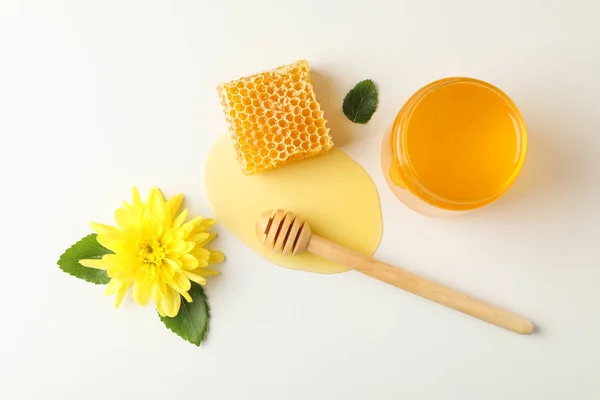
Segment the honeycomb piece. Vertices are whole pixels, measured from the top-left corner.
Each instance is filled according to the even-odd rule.
[[[265,171],[309,157],[321,154],[331,149],[333,144],[323,113],[313,91],[308,63],[303,60],[276,69],[236,80],[222,83],[218,87],[218,92],[238,160],[244,173],[250,175]]]

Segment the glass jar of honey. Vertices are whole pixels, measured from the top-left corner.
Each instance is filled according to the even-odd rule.
[[[414,94],[401,109],[390,132],[384,142],[382,160],[387,181],[395,195],[409,207],[424,214],[435,216],[451,215],[476,209],[489,204],[504,194],[516,180],[524,162],[527,144],[526,128],[522,116],[513,101],[499,89],[486,82],[470,78],[457,77],[439,80],[426,85]]]

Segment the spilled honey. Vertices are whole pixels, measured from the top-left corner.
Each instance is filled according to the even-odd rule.
[[[291,210],[309,223],[314,234],[322,236],[367,255],[372,255],[379,245],[382,234],[382,219],[378,193],[373,181],[365,170],[340,149],[334,149],[323,155],[298,162],[263,173],[251,176],[244,175],[236,158],[234,149],[229,138],[224,135],[219,139],[206,157],[204,172],[205,193],[219,223],[251,249],[266,259],[282,267],[321,273],[335,273],[345,271],[349,268],[307,253],[286,257],[275,254],[257,240],[255,232],[256,222],[260,215],[267,210],[281,208]]]

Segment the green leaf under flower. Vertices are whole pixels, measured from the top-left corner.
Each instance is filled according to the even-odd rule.
[[[192,281],[189,293],[193,301],[189,303],[182,298],[181,305],[178,314],[174,317],[160,317],[165,326],[182,338],[198,346],[204,339],[207,332],[210,316],[210,312],[206,296],[202,287]]]
[[[73,276],[95,284],[107,284],[110,280],[105,270],[103,270],[85,267],[78,262],[83,259],[98,259],[107,254],[112,254],[113,252],[99,244],[96,238],[98,234],[90,234],[79,241],[72,246],[63,253],[57,263],[60,268],[65,272]]]

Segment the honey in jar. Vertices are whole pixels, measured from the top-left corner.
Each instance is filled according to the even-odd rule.
[[[390,185],[395,194],[411,208],[429,215],[445,215],[472,210],[489,204],[506,192],[518,176],[524,161],[527,143],[525,123],[517,107],[507,95],[491,84],[471,78],[446,78],[427,85],[414,94],[403,107],[396,118],[389,140],[387,162],[389,169],[385,171]]]

